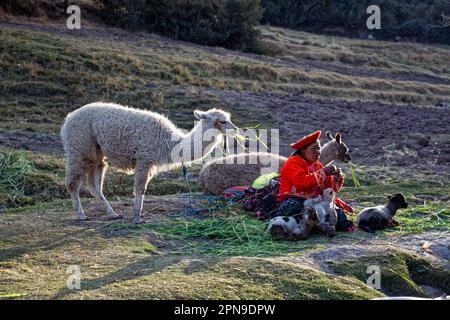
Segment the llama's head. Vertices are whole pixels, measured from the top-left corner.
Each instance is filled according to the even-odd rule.
[[[408,205],[403,194],[399,193],[398,193],[388,196],[388,206],[392,206],[396,208],[397,209],[403,208],[407,208]]]
[[[330,203],[334,202],[335,197],[335,193],[333,189],[332,188],[328,188],[324,190],[323,195],[323,201]]]
[[[233,132],[238,128],[231,122],[230,117],[231,117],[230,113],[224,111],[219,109],[214,108],[207,111],[203,111],[195,110],[194,113],[195,117],[202,122],[203,130],[214,129],[218,130],[223,134],[225,134],[231,130]]]
[[[342,141],[342,137],[340,133],[336,133],[335,137],[334,138],[328,130],[326,133],[327,137],[334,148],[335,158],[336,159],[346,163],[350,162],[352,160],[350,152],[348,148],[344,142]]]

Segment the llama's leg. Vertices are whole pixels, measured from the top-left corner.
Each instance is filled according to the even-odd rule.
[[[79,191],[82,180],[86,172],[89,168],[89,162],[85,160],[78,158],[73,157],[67,159],[66,175],[65,184],[68,192],[72,200],[73,206],[80,220],[87,220],[87,219],[82,208],[79,195]]]
[[[390,220],[389,218],[388,226],[392,226],[393,227],[398,226],[400,225],[398,221],[393,217]]]
[[[108,214],[108,218],[113,219],[118,219],[122,217],[122,216],[114,212],[110,204],[107,200],[103,193],[103,189],[104,177],[106,172],[107,166],[106,162],[103,159],[97,162],[94,170],[92,179],[93,181],[93,190],[95,195],[98,199],[102,200],[105,206],[106,210]],[[89,176],[88,181],[89,183]]]
[[[99,198],[95,190],[95,179],[96,167],[94,166],[88,170],[87,177],[87,186],[88,190],[93,197],[98,198]]]
[[[336,231],[334,226],[327,222],[322,222],[315,226],[315,227],[317,230],[325,234],[329,237],[333,237],[336,235]]]
[[[135,168],[134,185],[135,202],[134,205],[134,224],[141,224],[141,215],[143,206],[144,196],[148,183],[154,174],[154,170],[152,170],[151,164],[140,164],[138,163]]]

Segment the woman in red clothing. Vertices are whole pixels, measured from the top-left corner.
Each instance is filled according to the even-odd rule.
[[[291,147],[296,150],[290,158],[286,162],[281,170],[280,177],[280,191],[276,199],[280,202],[278,215],[288,216],[300,213],[303,209],[303,202],[307,199],[322,195],[323,191],[328,188],[333,188],[334,192],[338,192],[344,183],[344,176],[341,169],[334,166],[329,166],[325,167],[318,161],[321,153],[320,137],[321,131],[316,132],[303,138],[295,143],[291,144]],[[347,230],[352,227],[352,223],[346,217],[343,209],[352,212],[352,209],[341,200],[337,199],[336,204],[338,207],[336,210],[338,214],[338,222],[336,226],[336,231]],[[326,225],[325,229],[331,232]]]

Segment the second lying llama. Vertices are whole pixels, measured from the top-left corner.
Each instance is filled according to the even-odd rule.
[[[405,208],[408,206],[403,194],[397,192],[396,194],[388,196],[388,202],[387,206],[383,206],[371,207],[363,209],[358,215],[358,227],[363,230],[372,233],[378,230],[381,230],[389,226],[398,226],[399,224],[394,217],[398,209]]]
[[[199,121],[189,134],[184,133],[165,117],[157,113],[148,111],[130,108],[115,104],[98,102],[86,105],[69,114],[66,118],[61,130],[61,137],[65,152],[67,162],[66,167],[66,187],[70,195],[75,209],[80,220],[86,220],[87,218],[82,208],[79,196],[79,189],[83,177],[87,176],[88,190],[95,196],[102,200],[110,218],[119,218],[103,194],[102,189],[106,167],[106,160],[120,169],[129,171],[134,169],[134,224],[140,224],[144,196],[149,180],[159,171],[171,169],[182,165],[181,161],[173,161],[173,151],[179,146],[189,146],[189,154],[196,144],[201,143],[201,150],[200,159],[210,152],[221,142],[226,131],[236,128],[230,121],[230,114],[218,109],[212,109],[205,112],[195,110],[194,115]],[[194,141],[196,137],[202,138],[205,130],[211,130],[214,135],[214,142],[208,141]]]
[[[202,190],[206,194],[214,194],[219,195],[226,189],[235,186],[251,185],[256,178],[263,174],[262,169],[269,168],[269,164],[274,165],[275,163],[280,170],[288,158],[276,154],[259,152],[260,153],[245,153],[233,155],[227,157],[215,159],[205,165],[199,175],[199,184]],[[337,133],[334,139],[330,132],[326,132],[329,141],[322,146],[320,160],[325,166],[336,160],[347,162],[351,161],[351,156],[348,148],[342,140],[341,134]],[[257,159],[256,163],[252,163],[249,159]]]

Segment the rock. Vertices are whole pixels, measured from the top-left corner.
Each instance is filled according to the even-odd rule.
[[[436,106],[446,108],[450,108],[450,102],[441,102],[436,105]]]
[[[367,37],[367,40],[376,40],[374,36],[371,34],[370,33]]]
[[[450,155],[442,155],[437,159],[437,163],[441,164],[450,163]]]
[[[430,248],[433,253],[438,256],[448,260],[450,259],[450,249],[448,246],[435,244],[431,244]]]
[[[423,147],[425,147],[429,145],[430,140],[429,139],[431,138],[424,136],[426,137],[421,137],[417,139],[416,140],[417,144]]]
[[[409,134],[410,139],[413,140],[414,143],[422,147],[426,147],[430,144],[431,136],[421,133],[413,133]]]
[[[420,287],[427,296],[435,298],[440,297],[446,294],[446,293],[441,290],[441,289],[433,287],[426,285],[421,285]]]
[[[425,200],[434,201],[439,200],[439,197],[431,195],[425,195],[417,194],[416,197],[420,199]],[[429,246],[428,247],[429,249]]]

